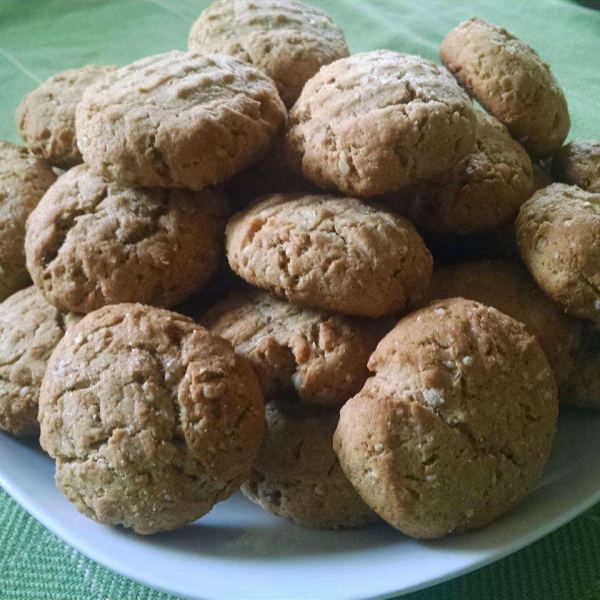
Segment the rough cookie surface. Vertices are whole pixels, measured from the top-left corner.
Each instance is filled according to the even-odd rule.
[[[0,141],[0,302],[17,291],[27,286],[31,282],[26,266],[24,243],[27,218],[36,206],[45,192],[56,180],[56,176],[48,163],[35,157],[25,148]]]
[[[399,190],[421,179],[432,177],[450,169],[473,149],[475,138],[475,115],[469,100],[446,70],[420,57],[383,50],[355,55],[324,67],[306,84],[290,115],[285,145],[287,160],[293,167],[322,188],[339,190],[349,194],[368,197]]]
[[[431,180],[418,183],[401,193],[397,200],[401,207],[401,212],[420,228],[437,233],[469,234],[495,230],[513,222],[522,204],[533,194],[533,176],[531,160],[521,145],[512,139],[504,126],[492,117],[477,112],[476,147],[451,170]]]
[[[248,62],[268,75],[275,81],[282,100],[288,108],[294,104],[307,80],[317,73],[321,67],[343,57],[347,57],[349,53],[344,34],[325,13],[313,6],[294,0],[217,0],[202,12],[190,31],[189,40],[189,49],[201,52],[214,52],[232,55]]]
[[[405,317],[380,343],[368,366],[376,374],[368,380],[360,393],[348,401],[341,411],[340,421],[334,437],[334,447],[344,471],[365,502],[391,525],[409,535],[420,538],[432,538],[483,526],[509,510],[531,490],[539,480],[551,449],[558,411],[557,389],[548,363],[536,339],[526,333],[523,325],[494,309],[460,298],[438,302]]]
[[[33,91],[26,95],[16,111],[16,122],[19,134],[28,146],[32,153],[61,168],[67,169],[82,162],[82,158],[77,145],[75,126],[76,108],[85,91],[91,84],[117,68],[116,66],[87,65],[81,68],[65,70],[54,75]]]
[[[197,190],[219,183],[263,156],[284,126],[286,119],[286,110],[271,79],[245,62],[229,56],[173,51],[165,54],[148,57],[113,72],[87,89],[77,108],[76,121],[78,144],[85,161],[96,172],[125,185],[153,187],[181,187]]]
[[[233,216],[228,223],[226,244],[229,263],[232,269],[249,283],[266,289],[295,303],[328,311],[375,317],[400,311],[410,301],[420,296],[428,285],[432,269],[432,258],[410,221],[354,199],[322,195],[275,194]]]
[[[341,406],[346,400],[360,390],[368,376],[367,361],[379,341],[393,324],[389,319],[375,321],[330,314],[300,307],[261,291],[238,290],[209,310],[202,322],[214,333],[230,341],[237,353],[248,359],[259,379],[265,400],[272,400],[282,397],[292,397],[306,404]]]
[[[576,349],[579,343],[580,322],[566,314],[543,293],[534,282],[525,268],[518,264],[500,261],[478,261],[446,267],[434,272],[430,285],[422,301],[423,306],[434,300],[460,297],[476,301],[495,308],[525,325],[527,331],[536,338],[545,353],[558,385],[566,378],[573,367]]]
[[[589,192],[600,193],[600,142],[575,140],[560,149],[552,158],[551,167],[552,173],[556,180],[567,184],[576,185]]]
[[[0,304],[0,428],[18,436],[35,434],[39,431],[38,414],[38,404],[40,388],[48,360],[54,348],[63,336],[67,328],[76,323],[79,319],[76,315],[62,313],[48,303],[34,285],[14,294]]]
[[[141,302],[169,308],[203,287],[215,272],[224,253],[224,236],[227,202],[222,192],[208,189],[201,192],[178,190],[128,188],[93,174],[86,165],[79,165],[63,175],[44,197],[32,214],[27,224],[26,249],[28,269],[34,281],[50,303],[64,310],[86,313],[106,305],[124,302]]]
[[[51,356],[41,389],[40,404],[41,445],[56,461],[56,481],[59,488],[82,514],[108,525],[123,525],[143,534],[169,530],[195,520],[235,492],[247,478],[263,433],[264,415],[262,398],[256,377],[247,362],[235,354],[229,344],[182,315],[141,305],[123,304],[104,308],[88,315],[67,332]]]
[[[554,184],[535,193],[533,197],[523,205],[516,222],[517,240],[522,258],[536,281],[543,291],[568,312],[581,318],[588,318],[600,324],[600,194],[589,193],[575,186]]]
[[[534,156],[548,156],[560,148],[570,130],[570,119],[566,99],[548,64],[529,46],[504,29],[480,18],[472,18],[462,23],[447,35],[441,44],[440,55],[442,61],[455,76],[461,85],[489,112],[505,125],[513,136]]]
[[[243,493],[266,510],[278,516],[285,517],[305,526],[329,528],[339,528],[360,527],[374,521],[378,518],[361,499],[344,474],[332,449],[332,439],[338,420],[338,413],[332,411],[286,410],[269,405],[266,410],[267,431],[248,480],[242,487]]]

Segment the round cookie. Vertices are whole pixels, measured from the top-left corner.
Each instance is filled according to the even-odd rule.
[[[559,392],[561,403],[580,407],[600,409],[600,332],[588,325],[584,327],[581,342],[575,352],[574,366],[569,375],[559,388]]]
[[[173,306],[204,286],[215,272],[222,256],[227,203],[222,192],[208,189],[201,192],[182,190],[128,188],[93,174],[85,164],[67,171],[49,190],[29,218],[26,239],[27,266],[35,283],[50,303],[64,310],[87,313],[106,305],[124,302],[137,302],[166,307]]]
[[[17,436],[32,435],[39,431],[38,414],[38,403],[41,384],[51,352],[63,336],[66,330],[78,321],[78,316],[69,313],[64,314],[49,304],[33,285],[14,294],[0,304],[0,428]]]
[[[284,410],[271,404],[266,407],[267,431],[252,468],[249,480],[242,486],[243,493],[250,499],[272,514],[290,519],[298,524],[306,526],[338,529],[364,526],[376,520],[376,516],[361,499],[344,474],[332,449],[332,439],[338,420],[338,413],[333,411],[297,410]]]
[[[268,197],[231,218],[227,227],[226,247],[230,266],[237,274],[250,283],[266,289],[295,303],[327,311],[375,317],[400,311],[407,304],[421,295],[428,285],[432,269],[432,258],[410,221],[354,199],[322,195],[276,194]]]
[[[419,228],[436,233],[472,234],[496,230],[513,222],[521,205],[533,194],[533,174],[531,160],[522,146],[511,138],[504,126],[492,117],[477,112],[476,144],[474,150],[460,161],[453,169],[431,180],[420,182],[402,192],[398,200],[406,209],[402,212]]]
[[[202,321],[214,333],[231,342],[235,351],[249,361],[259,379],[265,400],[288,397],[306,404],[340,406],[360,389],[369,375],[367,363],[378,342],[393,324],[388,318],[378,321],[354,318],[303,308],[272,296],[266,292],[257,290],[238,290],[210,309]]]
[[[600,193],[600,143],[595,141],[588,141],[574,140],[560,149],[552,158],[551,167],[552,173],[557,181],[577,186],[589,192]]]
[[[600,194],[589,193],[577,187],[563,184],[554,184],[537,192],[522,206],[516,224],[518,246],[523,259],[537,283],[547,295],[573,315],[600,323]]]
[[[166,531],[194,521],[234,493],[247,478],[263,434],[264,420],[263,402],[256,376],[244,358],[236,356],[229,344],[182,315],[138,304],[123,304],[106,307],[88,315],[67,332],[52,354],[42,383],[39,414],[42,446],[56,461],[56,484],[81,513],[103,524],[129,527],[142,534]]]
[[[0,141],[0,302],[29,284],[31,280],[26,268],[24,244],[26,224],[27,219],[46,191],[56,180],[56,176],[51,167],[46,162],[31,155],[26,148]]]
[[[322,66],[349,55],[348,47],[343,33],[324,12],[315,7],[296,0],[217,0],[202,12],[190,31],[188,46],[190,50],[228,54],[249,62],[274,80],[283,101],[288,108],[294,104],[307,80],[317,73]]]
[[[76,121],[78,144],[84,159],[96,173],[130,186],[185,188],[196,190],[219,183],[262,157],[282,130],[286,120],[286,110],[271,79],[244,61],[224,55],[207,55],[191,52],[172,51],[168,53],[145,58],[113,72],[87,89],[77,108]]]
[[[322,188],[338,189],[347,194],[368,197],[397,191],[419,180],[432,177],[450,169],[473,149],[475,138],[475,114],[469,100],[446,70],[420,57],[384,50],[353,55],[324,67],[306,84],[296,104],[291,110],[285,142],[286,158],[291,166]]]
[[[461,85],[488,111],[507,127],[511,134],[534,156],[549,156],[561,147],[570,129],[570,120],[567,103],[562,89],[552,73],[548,64],[529,46],[504,29],[480,18],[471,18],[458,26],[448,34],[441,44],[440,53],[441,60],[455,76]]]
[[[84,92],[91,84],[117,68],[112,65],[108,66],[88,65],[80,68],[65,70],[54,75],[24,97],[16,112],[16,122],[19,134],[32,153],[63,169],[67,169],[82,162],[82,158],[77,145],[75,126],[76,107],[82,97]]]
[[[440,269],[434,272],[430,285],[422,301],[423,306],[434,300],[460,297],[476,301],[488,306],[492,306],[503,313],[524,324],[528,333],[536,338],[545,353],[558,385],[565,380],[574,365],[576,349],[579,343],[580,322],[564,313],[559,307],[546,297],[531,278],[525,268],[519,264],[500,261],[480,261],[460,264]]]
[[[407,316],[381,341],[368,366],[374,373],[362,390],[343,407],[334,439],[334,448],[344,472],[368,505],[392,526],[413,537],[434,538],[484,526],[516,505],[539,481],[552,446],[558,413],[557,390],[548,362],[535,338],[526,333],[523,325],[493,308],[458,298],[436,303]]]

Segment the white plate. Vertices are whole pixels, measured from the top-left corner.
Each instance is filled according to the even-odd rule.
[[[565,410],[559,420],[557,441],[543,481],[524,503],[508,515],[483,530],[434,542],[419,542],[411,540],[383,524],[356,531],[331,532],[301,528],[271,516],[239,495],[219,505],[201,521],[175,532],[144,538],[119,529],[109,529],[79,515],[55,488],[53,481],[53,463],[35,444],[27,444],[0,433],[0,485],[38,520],[73,547],[97,562],[133,579],[172,594],[191,598],[314,599],[330,598],[351,599],[384,598],[430,586],[488,564],[534,541],[575,517],[600,499],[600,412]]]

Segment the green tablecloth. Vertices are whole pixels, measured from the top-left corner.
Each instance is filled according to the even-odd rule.
[[[439,41],[460,21],[474,15],[485,17],[510,29],[537,49],[549,62],[566,91],[573,122],[571,137],[600,138],[600,12],[568,0],[461,1],[441,0],[312,0],[327,11],[345,31],[352,52],[386,48],[415,53],[436,60]],[[196,0],[0,0],[0,139],[17,141],[13,114],[22,96],[57,70],[93,62],[123,64],[146,55],[185,47],[189,27],[207,2]],[[572,523],[530,547],[483,570],[429,590],[408,596],[411,600],[478,599],[537,600],[600,600],[600,504]],[[105,570],[64,545],[0,491],[0,600],[150,600],[168,598]]]

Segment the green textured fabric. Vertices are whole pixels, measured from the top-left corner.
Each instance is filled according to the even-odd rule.
[[[600,139],[600,12],[568,0],[525,1],[375,0],[312,0],[327,11],[345,31],[352,52],[384,48],[416,53],[435,60],[440,39],[460,21],[476,14],[501,24],[535,47],[548,60],[567,94],[573,123],[570,137]],[[125,64],[143,56],[185,47],[190,25],[207,3],[199,0],[0,0],[0,139],[18,142],[13,114],[23,95],[56,71],[93,62]],[[526,549],[487,568],[426,591],[407,596],[411,600],[501,599],[506,600],[600,600],[600,505],[568,525]],[[70,549],[17,506],[6,494],[0,492],[0,600],[166,600],[169,596],[155,592],[112,573]]]

